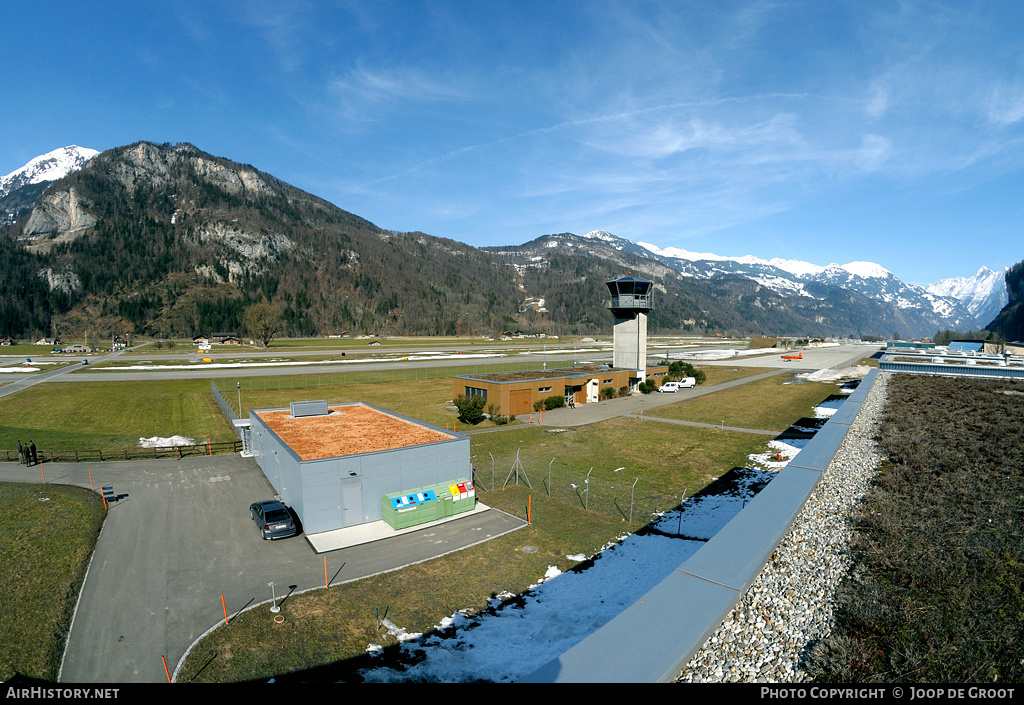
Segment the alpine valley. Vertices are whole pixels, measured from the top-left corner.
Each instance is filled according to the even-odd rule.
[[[566,334],[596,334],[610,331],[605,281],[630,273],[655,281],[656,294],[649,324],[653,333],[795,336],[877,336],[930,337],[940,330],[980,330],[997,316],[1008,300],[1004,274],[983,268],[977,274],[922,287],[905,284],[883,267],[867,262],[820,266],[790,260],[724,257],[638,243],[602,231],[545,235],[518,246],[479,248],[423,233],[389,231],[249,166],[202,152],[192,145],[139,143],[100,152],[70,146],[42,156],[0,180],[0,337],[71,336],[87,329],[103,336],[127,333],[179,337],[242,329],[242,313],[252,304],[267,300],[281,311],[284,335],[373,334],[491,335],[511,330]]]

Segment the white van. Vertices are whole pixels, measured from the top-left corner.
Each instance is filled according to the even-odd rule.
[[[679,381],[667,382],[662,385],[658,390],[659,392],[674,393],[678,391],[679,389],[692,388],[696,386],[696,382],[694,377],[685,377]]]

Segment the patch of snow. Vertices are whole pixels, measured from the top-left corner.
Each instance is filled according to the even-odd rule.
[[[157,447],[169,447],[178,446],[195,445],[194,439],[178,435],[170,437],[161,437],[139,438],[138,447],[148,448]]]
[[[801,373],[794,376],[798,379],[811,382],[836,382],[846,380],[859,379],[863,379],[872,368],[868,366],[859,366],[836,370],[832,369],[824,369],[808,373]]]
[[[887,270],[876,263],[856,261],[858,262],[852,262],[842,265],[842,269],[852,274],[865,278],[887,278],[891,273]]]

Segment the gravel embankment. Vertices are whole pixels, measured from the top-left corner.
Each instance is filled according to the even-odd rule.
[[[801,654],[810,641],[829,635],[833,623],[832,592],[846,574],[850,562],[848,550],[851,533],[850,515],[862,498],[881,459],[873,440],[874,430],[885,403],[887,375],[880,373],[846,436],[807,503],[759,575],[722,624],[680,674],[676,682],[741,682],[796,683],[810,679],[800,668]]]

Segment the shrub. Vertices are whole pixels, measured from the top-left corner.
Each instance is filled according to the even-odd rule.
[[[601,391],[600,395],[602,399],[612,399],[615,395],[615,389],[612,387],[604,387]]]
[[[653,392],[657,388],[657,384],[652,380],[646,380],[638,385],[639,391],[643,394],[649,394]]]
[[[664,381],[678,381],[685,377],[693,377],[698,386],[706,381],[706,373],[689,363],[681,361],[675,361],[669,364],[669,374]]]
[[[485,416],[484,412],[485,400],[482,396],[472,396],[460,395],[453,401],[459,412],[458,420],[466,424],[475,425],[484,420]]]
[[[625,397],[629,395],[629,390],[628,385],[623,385],[625,386],[620,387],[618,391],[618,397]]]
[[[487,405],[487,415],[491,420],[491,421],[497,425],[506,425],[510,420],[508,416],[505,416],[500,413],[500,405],[493,403]]]
[[[547,411],[565,406],[565,397],[562,395],[553,395],[544,399],[544,407]]]

